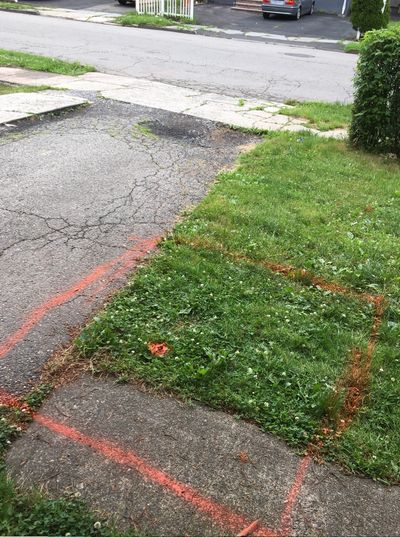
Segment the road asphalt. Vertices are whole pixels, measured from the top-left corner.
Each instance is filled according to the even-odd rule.
[[[195,5],[194,11],[196,24],[209,25],[225,29],[240,30],[244,32],[259,32],[296,37],[311,37],[340,40],[355,38],[355,33],[349,20],[336,14],[327,12],[327,8],[332,7],[332,2],[324,0],[319,0],[313,17],[305,16],[299,22],[284,16],[276,16],[264,21],[260,13],[233,10],[230,6],[207,3]],[[134,8],[134,4],[120,5],[117,1],[103,0],[33,0],[33,5],[39,7],[59,8],[109,13],[125,14],[131,12]]]
[[[235,96],[283,101],[289,99],[335,101],[349,101],[352,97],[352,80],[357,57],[345,53],[320,50],[285,44],[269,44],[238,40],[233,40],[144,29],[127,28],[2,12],[0,16],[0,47],[43,54],[92,64],[102,71],[167,82],[187,87]]]

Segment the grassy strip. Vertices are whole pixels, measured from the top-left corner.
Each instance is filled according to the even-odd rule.
[[[370,392],[361,413],[344,433],[328,445],[326,455],[370,476],[393,482],[400,480],[400,470],[396,461],[400,461],[400,322],[400,280],[397,273],[400,260],[400,168],[397,162],[352,151],[345,143],[304,134],[277,133],[271,135],[250,153],[243,156],[238,170],[222,174],[213,190],[163,245],[160,254],[151,265],[141,270],[132,282],[83,332],[76,343],[82,355],[90,358],[96,369],[116,374],[120,380],[143,379],[155,386],[169,389],[182,396],[194,398],[254,420],[265,430],[276,433],[295,446],[305,446],[322,425],[337,418],[344,397],[337,397],[337,383],[355,347],[365,353],[372,322],[372,308],[365,301],[309,287],[306,280],[296,281],[274,274],[255,262],[262,260],[299,267],[360,292],[384,293],[390,301],[372,368]],[[169,350],[165,357],[154,356],[147,347],[150,342],[165,342]]]
[[[181,17],[182,18],[174,18],[144,14],[139,14],[135,12],[130,12],[115,19],[115,22],[121,25],[126,26],[157,26],[159,27],[176,26],[183,23],[186,24],[192,24],[195,22],[193,20]]]
[[[321,131],[326,131],[341,128],[347,128],[351,120],[351,105],[346,105],[339,103],[306,102],[292,101],[287,101],[287,104],[292,106],[289,108],[283,108],[278,112],[281,114],[304,119],[307,120],[306,125],[308,127],[315,128]]]
[[[20,10],[24,11],[28,11],[36,13],[38,13],[38,10],[33,5],[16,2],[1,2],[0,0],[0,10],[20,11]]]
[[[0,67],[17,67],[34,70],[47,72],[74,76],[84,74],[84,73],[96,71],[94,67],[88,65],[84,65],[78,62],[70,62],[48,57],[36,55],[28,53],[0,49]]]
[[[357,54],[360,52],[362,44],[362,41],[353,41],[355,42],[351,42],[344,45],[344,50],[346,53],[350,53]]]
[[[15,85],[0,83],[0,95],[10,94],[17,93],[26,93],[42,91],[52,89],[51,86],[42,85],[40,86],[17,85]]]
[[[121,535],[108,526],[106,520],[97,517],[89,511],[84,503],[75,496],[52,499],[37,491],[23,491],[14,485],[12,481],[8,478],[4,469],[3,458],[10,443],[20,435],[23,428],[30,420],[30,414],[17,409],[12,409],[0,405],[0,535],[78,535],[94,537],[117,537]],[[40,406],[44,396],[48,393],[49,387],[41,386],[27,398],[27,402],[35,407]],[[136,533],[124,534],[124,537],[135,537]]]
[[[352,53],[357,54],[359,53],[362,47],[362,40],[358,41],[355,41],[344,45],[344,51],[348,53]],[[387,27],[393,30],[399,30],[400,32],[400,22],[396,21],[391,21]]]

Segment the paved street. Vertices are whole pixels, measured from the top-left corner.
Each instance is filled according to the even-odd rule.
[[[0,48],[34,52],[93,64],[99,69],[107,72],[164,81],[197,89],[209,90],[230,95],[282,101],[289,98],[302,100],[349,101],[352,95],[352,81],[356,57],[339,52],[326,51],[285,44],[263,44],[250,41],[232,40],[152,30],[117,27],[9,13],[0,13]]]
[[[316,11],[313,17],[305,16],[299,22],[284,16],[276,16],[268,20],[264,20],[260,13],[233,10],[230,6],[208,3],[195,5],[195,19],[196,23],[225,29],[240,30],[244,32],[264,32],[270,34],[301,37],[311,37],[340,40],[349,39],[354,39],[355,33],[349,20],[328,11],[333,4],[324,0],[319,0],[316,5]],[[134,3],[123,6],[116,1],[110,0],[34,0],[34,5],[38,7],[65,8],[65,9],[91,11],[96,12],[125,14],[131,12],[134,8]],[[340,2],[338,2],[337,8],[340,13]],[[235,38],[234,34],[229,38]]]

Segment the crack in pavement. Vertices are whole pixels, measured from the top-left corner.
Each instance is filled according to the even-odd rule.
[[[73,283],[79,274],[86,274],[105,261],[128,251],[136,241],[166,234],[182,210],[200,201],[218,171],[236,158],[240,146],[256,138],[251,136],[224,128],[207,121],[158,110],[96,98],[90,94],[92,106],[61,117],[45,119],[41,123],[21,126],[12,140],[0,137],[0,159],[4,155],[5,166],[0,169],[0,225],[3,231],[0,242],[0,269],[3,275],[3,284],[0,290],[0,303],[3,311],[0,326],[0,346],[16,330],[30,312]],[[41,318],[26,338],[8,351],[0,367],[1,384],[17,391],[35,378],[41,366],[62,341],[68,340],[69,326],[79,324],[99,305],[108,292],[121,284],[130,268],[128,264],[115,269],[113,274],[103,276],[92,293],[77,293],[72,304],[64,303]],[[150,136],[134,127],[143,124],[155,133]]]

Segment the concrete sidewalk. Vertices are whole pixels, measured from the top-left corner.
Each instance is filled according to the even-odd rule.
[[[50,113],[60,111],[69,108],[73,108],[89,103],[86,99],[80,98],[65,94],[65,92],[57,91],[48,91],[40,91],[42,92],[8,94],[0,96],[0,125],[46,113]]]
[[[343,138],[347,133],[342,129],[322,132],[304,126],[305,120],[279,114],[280,109],[284,107],[282,103],[240,98],[186,88],[140,78],[124,77],[100,73],[89,73],[75,77],[42,73],[14,68],[0,68],[0,79],[10,83],[36,85],[49,85],[56,88],[64,88],[84,92],[99,92],[102,97],[116,101],[134,104],[181,114],[197,118],[213,121],[237,128],[275,131],[306,131],[326,137]],[[61,93],[60,102],[65,97]]]
[[[333,465],[318,465],[309,458],[296,455],[282,442],[252,425],[226,414],[197,405],[188,405],[169,397],[147,393],[133,385],[118,385],[110,380],[97,380],[87,375],[72,384],[61,387],[44,406],[23,438],[14,443],[7,456],[7,467],[12,477],[25,486],[38,485],[56,497],[67,491],[84,499],[93,508],[114,518],[121,529],[133,528],[146,535],[163,536],[186,536],[249,535],[269,537],[277,536],[400,536],[400,488],[376,484],[370,480],[345,475]]]

